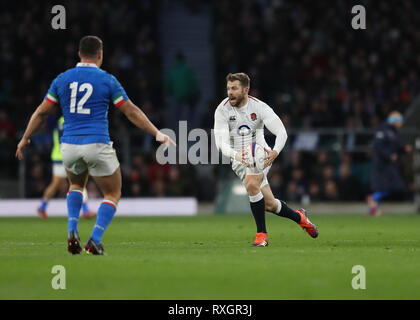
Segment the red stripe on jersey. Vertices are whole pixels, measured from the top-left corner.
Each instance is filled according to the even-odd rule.
[[[222,105],[224,106],[225,105],[229,102],[229,98],[227,98],[226,102]]]
[[[123,102],[124,104],[125,100],[121,100],[121,101],[114,105],[117,107],[119,107]]]
[[[259,100],[249,95],[247,96],[255,101],[260,102]]]
[[[47,98],[44,99],[53,104],[57,104],[57,102],[52,101],[52,100],[47,97]]]

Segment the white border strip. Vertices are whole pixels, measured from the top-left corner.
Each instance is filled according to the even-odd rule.
[[[118,204],[117,210],[116,214],[120,216],[192,216],[197,215],[197,210],[198,204],[196,198],[122,198]],[[37,208],[39,207],[41,200],[17,199],[4,199],[0,201],[0,217],[37,217]],[[67,206],[66,199],[54,199],[49,201],[47,209],[47,213],[49,217],[67,217]],[[97,211],[103,199],[89,199],[88,204],[91,211]]]

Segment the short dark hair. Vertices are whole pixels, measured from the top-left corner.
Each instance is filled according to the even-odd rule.
[[[99,37],[95,36],[91,36],[89,35],[82,38],[79,43],[79,49],[81,56],[91,58],[96,56],[103,47],[102,41]]]
[[[237,80],[241,83],[242,87],[247,88],[245,87],[250,87],[250,79],[248,75],[244,73],[229,73],[226,77],[226,81],[233,81]]]

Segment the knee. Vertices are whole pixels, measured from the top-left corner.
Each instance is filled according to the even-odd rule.
[[[253,195],[257,194],[260,190],[260,185],[257,181],[253,180],[250,180],[245,182],[245,187],[249,195]]]

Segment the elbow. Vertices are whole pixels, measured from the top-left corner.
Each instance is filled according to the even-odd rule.
[[[41,119],[42,120],[46,119],[49,113],[45,110],[37,110],[37,112],[35,112],[34,116]]]
[[[285,144],[288,138],[288,135],[285,129],[281,130],[279,133],[278,131],[278,136],[283,142],[283,144]]]
[[[130,121],[134,121],[135,117],[135,112],[132,110],[130,110],[126,112],[125,115]]]

